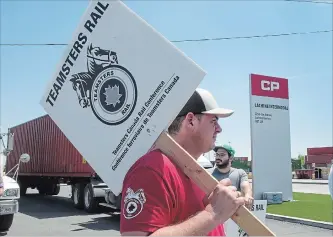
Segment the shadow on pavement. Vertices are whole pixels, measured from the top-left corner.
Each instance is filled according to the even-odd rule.
[[[72,225],[79,226],[79,228],[71,230],[74,231],[79,232],[79,231],[87,229],[99,231],[112,230],[118,231],[120,230],[119,225],[120,218],[119,215],[109,215],[111,216],[103,217],[95,217],[91,219],[91,221],[84,222],[80,223],[76,223]]]
[[[110,209],[101,207],[98,213],[91,214],[84,211],[76,209],[73,205],[72,199],[70,197],[70,189],[67,187],[61,187],[62,192],[55,196],[44,196],[39,194],[34,190],[29,190],[26,196],[21,196],[19,203],[19,213],[41,220],[50,219],[54,219],[64,217],[76,217],[73,219],[69,219],[68,223],[71,227],[69,231],[80,234],[80,231],[86,230],[105,231],[112,230],[119,231],[120,218],[119,213],[110,212]]]
[[[58,196],[42,196],[38,194],[28,194],[20,198],[19,203],[19,212],[23,214],[28,215],[32,217],[40,219],[53,218],[70,216],[87,215],[89,214],[85,212],[80,210],[79,210],[74,207],[70,198]]]

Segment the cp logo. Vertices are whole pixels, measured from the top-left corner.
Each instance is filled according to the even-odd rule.
[[[265,91],[274,91],[279,90],[279,82],[270,81],[262,80],[261,83],[261,89]]]

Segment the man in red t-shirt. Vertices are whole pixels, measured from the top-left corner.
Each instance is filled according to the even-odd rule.
[[[139,159],[130,169],[126,175],[123,184],[120,227],[121,234],[125,236],[135,235],[192,236],[206,235],[211,236],[225,236],[223,223],[231,217],[244,202],[243,198],[238,196],[236,188],[231,186],[230,180],[226,179],[222,180],[208,199],[204,192],[189,178],[165,155],[158,150],[149,152]],[[214,98],[207,90],[197,89],[180,112],[168,129],[169,134],[186,150],[196,159],[201,155],[213,149],[217,134],[221,132],[221,128],[218,123],[218,118],[228,117],[233,114],[232,110],[219,108]]]

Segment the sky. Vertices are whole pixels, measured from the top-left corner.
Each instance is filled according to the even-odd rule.
[[[306,153],[306,147],[332,146],[332,32],[328,33],[247,39],[237,39],[217,41],[191,42],[175,43],[175,45],[202,67],[208,74],[199,86],[210,91],[215,97],[220,106],[236,110],[232,117],[219,120],[223,130],[216,143],[221,144],[230,142],[236,151],[236,156],[250,156],[250,145],[249,74],[254,73],[285,78],[289,79],[291,141],[292,157]],[[173,40],[260,35],[296,32],[305,32],[323,30],[332,30],[332,4],[324,4],[278,1],[173,1],[123,1],[127,5],[167,38]],[[48,82],[51,78],[66,46],[11,46],[1,45],[1,94],[0,121],[2,132],[6,131],[8,127],[14,126],[45,114],[39,103]],[[83,0],[77,1],[20,1],[1,1],[1,44],[18,44],[69,43],[83,13],[88,5],[88,1]]]

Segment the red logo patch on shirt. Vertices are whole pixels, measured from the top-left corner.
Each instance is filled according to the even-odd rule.
[[[140,189],[135,192],[130,188],[127,188],[126,195],[124,199],[124,203],[123,214],[126,219],[131,219],[137,216],[142,212],[144,203],[146,202],[146,200],[143,189]]]

